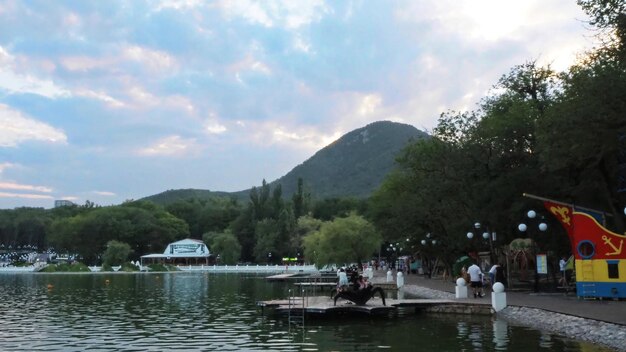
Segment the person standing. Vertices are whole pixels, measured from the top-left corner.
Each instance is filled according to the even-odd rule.
[[[568,286],[566,274],[567,260],[565,256],[562,256],[562,257],[559,262],[559,266],[562,276],[560,280],[561,285],[564,287]]]
[[[493,265],[489,271],[490,281],[491,286],[493,287],[493,285],[496,281],[496,275],[497,271],[500,266],[500,265],[496,263],[496,264]]]
[[[482,279],[483,274],[479,266],[474,262],[468,269],[468,273],[470,277],[470,285],[472,289],[474,297],[475,298],[484,296],[483,290]]]

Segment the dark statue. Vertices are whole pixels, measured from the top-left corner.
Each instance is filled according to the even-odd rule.
[[[339,298],[348,300],[358,305],[364,305],[372,298],[378,293],[382,299],[384,307],[385,305],[386,307],[385,296],[383,289],[379,287],[368,286],[368,287],[361,289],[356,290],[354,289],[333,290],[331,293],[331,297],[334,301],[334,306]],[[332,294],[336,292],[336,294]]]

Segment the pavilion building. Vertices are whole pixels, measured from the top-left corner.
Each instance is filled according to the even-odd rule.
[[[184,239],[176,242],[170,243],[162,254],[148,254],[141,257],[141,266],[154,263],[169,264],[178,265],[176,264],[187,265],[209,265],[212,260],[212,257],[208,248],[203,241],[194,239]]]

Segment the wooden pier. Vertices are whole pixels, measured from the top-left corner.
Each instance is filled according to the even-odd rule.
[[[324,314],[356,312],[370,315],[394,311],[399,308],[413,308],[417,310],[466,314],[492,314],[491,309],[491,304],[487,301],[480,301],[437,299],[386,299],[386,305],[382,305],[382,299],[375,297],[370,300],[366,305],[357,305],[351,302],[341,299],[337,301],[337,306],[334,305],[334,301],[327,296],[314,296],[308,297],[293,297],[289,299],[279,300],[260,301],[256,304],[263,309],[268,308],[274,309],[278,313],[291,313],[324,315]]]
[[[307,273],[285,273],[283,274],[279,274],[266,277],[267,281],[290,281],[307,282],[330,283],[337,283],[337,276],[334,274],[325,274],[315,273],[311,274]]]

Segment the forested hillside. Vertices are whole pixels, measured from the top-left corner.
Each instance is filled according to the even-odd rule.
[[[387,174],[393,169],[397,155],[408,143],[429,136],[410,125],[385,121],[379,121],[348,133],[333,143],[319,151],[313,156],[279,179],[270,183],[272,186],[281,185],[285,196],[289,197],[297,191],[297,180],[301,177],[312,196],[318,199],[334,197],[349,197],[366,198],[379,186]]]
[[[331,144],[325,147],[282,177],[269,183],[273,187],[281,185],[283,198],[291,198],[297,191],[298,179],[302,179],[305,186],[305,191],[316,199],[343,197],[366,198],[379,186],[387,174],[393,169],[397,155],[409,143],[429,136],[425,133],[410,125],[386,121],[379,121],[349,132]],[[250,189],[230,193],[196,189],[183,189],[179,190],[169,190],[162,193],[150,196],[142,199],[165,205],[184,199],[208,199],[215,196],[230,197],[240,200],[247,200],[250,193]]]

